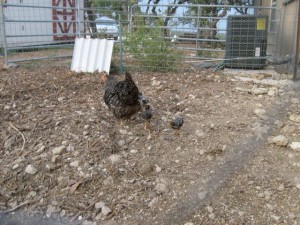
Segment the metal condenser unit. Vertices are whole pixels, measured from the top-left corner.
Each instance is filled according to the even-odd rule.
[[[266,66],[266,56],[267,46],[268,24],[268,16],[262,15],[240,15],[236,16],[228,16],[226,40],[225,51],[225,66],[231,68],[259,69],[260,69]]]

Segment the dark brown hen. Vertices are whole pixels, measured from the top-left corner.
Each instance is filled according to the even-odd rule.
[[[105,74],[103,78],[105,82],[105,86],[104,101],[105,103],[116,118],[121,119],[129,119],[133,115],[138,112],[141,108],[141,104],[146,104],[146,100],[139,91],[139,90],[132,78],[129,72],[125,72],[125,79],[119,81],[116,76],[111,75],[109,76]]]

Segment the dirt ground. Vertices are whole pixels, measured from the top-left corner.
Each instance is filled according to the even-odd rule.
[[[149,127],[145,129],[143,120],[137,115],[131,120],[121,123],[114,118],[103,102],[103,85],[98,74],[77,74],[69,70],[71,60],[41,61],[22,64],[16,68],[2,69],[0,77],[0,224],[76,224],[91,225],[180,224],[184,225],[213,224],[300,224],[300,150],[296,146],[300,139],[300,91],[298,83],[294,83],[285,75],[280,75],[268,69],[254,71],[232,70],[227,69],[215,72],[210,69],[192,68],[180,73],[170,73],[132,72],[133,78],[154,109],[154,114]],[[178,133],[171,128],[170,121],[175,114],[182,114],[185,123]]]

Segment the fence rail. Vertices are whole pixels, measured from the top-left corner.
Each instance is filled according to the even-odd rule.
[[[8,4],[1,3],[0,19],[1,25],[1,47],[4,53],[5,63],[9,63],[30,60],[65,57],[71,57],[75,37],[109,37],[106,32],[99,31],[97,18],[103,17],[114,20],[122,34],[116,42],[113,60],[119,65],[121,60],[126,66],[141,70],[167,70],[184,68],[192,63],[207,61],[219,63],[223,62],[225,66],[241,68],[258,68],[268,60],[278,62],[283,61],[286,73],[291,73],[291,68],[295,68],[295,60],[286,60],[294,57],[296,30],[289,27],[296,27],[296,23],[286,26],[281,18],[293,18],[297,14],[286,14],[277,7],[217,5],[169,4],[135,4],[130,6],[128,1],[110,0],[105,0],[99,5],[90,5],[88,1],[61,1],[59,5],[52,1],[41,0],[39,1],[31,1],[27,4],[12,1]],[[246,16],[258,18],[263,14],[267,24],[263,24],[263,19],[255,19],[254,31],[250,25],[254,19],[232,22],[232,27],[228,26],[228,18],[233,17]],[[283,44],[287,31],[290,38]],[[252,66],[247,66],[247,60]],[[123,42],[120,49],[119,42]]]

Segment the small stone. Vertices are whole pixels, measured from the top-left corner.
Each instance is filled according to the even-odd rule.
[[[64,146],[57,147],[53,149],[52,148],[52,153],[55,155],[59,155],[65,150],[65,146],[63,145]]]
[[[266,88],[252,88],[251,93],[255,95],[258,95],[267,94],[269,90]]]
[[[263,109],[255,109],[254,112],[257,116],[262,117],[265,115],[266,111]]]
[[[278,221],[281,217],[280,216],[272,215],[271,214],[271,218],[275,220],[276,221]]]
[[[202,191],[204,192],[199,192],[198,194],[198,198],[201,200],[205,199],[206,196],[208,192],[206,191]]]
[[[63,97],[59,97],[58,100],[60,102],[61,102],[66,98],[62,96]]]
[[[164,179],[159,179],[155,187],[155,190],[160,194],[165,193],[169,191],[168,184],[168,182]]]
[[[183,225],[195,225],[191,222],[188,222]]]
[[[259,193],[258,196],[260,198],[264,198],[265,197],[265,193]]]
[[[138,150],[132,149],[134,150],[130,150],[130,153],[134,154],[138,153]]]
[[[210,206],[208,206],[207,209],[209,213],[212,213],[213,212],[213,208]]]
[[[88,130],[90,126],[89,125],[85,125],[84,127],[85,131],[87,128]]]
[[[104,205],[101,209],[101,213],[105,216],[110,214],[112,211],[110,208]]]
[[[124,146],[126,142],[124,141],[126,140],[121,140],[117,142],[118,146],[120,146],[120,147]]]
[[[14,164],[16,165],[13,165],[12,169],[14,170],[18,168],[19,168],[19,164]]]
[[[145,175],[153,171],[153,164],[152,164],[148,162],[147,162],[143,164],[139,171],[139,172],[141,175]]]
[[[266,205],[269,210],[273,210],[273,206],[270,204],[266,204]]]
[[[210,213],[212,214],[209,214],[209,218],[212,220],[216,218],[214,217],[216,217],[214,213]]]
[[[156,166],[155,171],[158,173],[162,171],[162,168],[158,166]]]
[[[297,187],[296,188],[300,189],[300,184],[299,184],[295,186]]]
[[[300,115],[290,115],[289,120],[296,122],[299,122],[300,124]]]
[[[83,131],[83,136],[85,136],[89,134],[89,131]]]
[[[37,173],[38,171],[33,165],[29,164],[29,166],[28,164],[25,170],[26,173],[33,175]]]
[[[195,133],[196,136],[200,138],[200,137],[204,137],[205,136],[205,132],[201,130],[196,130]]]
[[[102,202],[99,202],[95,203],[95,208],[97,209],[101,209],[104,205],[105,207],[105,203],[101,201]]]
[[[287,146],[288,142],[288,140],[285,136],[281,135],[279,135],[277,136],[268,138],[268,142],[272,144],[276,144],[278,146]]]
[[[40,153],[44,151],[45,147],[43,144],[42,146],[37,149],[37,153]]]
[[[126,130],[120,129],[119,131],[122,135],[126,135],[128,132]]]
[[[291,148],[296,151],[300,151],[300,142],[293,142],[290,144],[290,148]]]
[[[113,154],[109,156],[109,158],[111,162],[111,163],[115,164],[120,162],[122,158],[122,156],[117,154]]]
[[[285,189],[284,184],[280,184],[277,190],[279,191],[283,191]]]
[[[79,162],[80,161],[76,160],[70,163],[71,168],[72,167],[78,167],[79,166]]]
[[[270,96],[274,96],[276,94],[276,90],[272,89],[270,89],[267,94]]]

